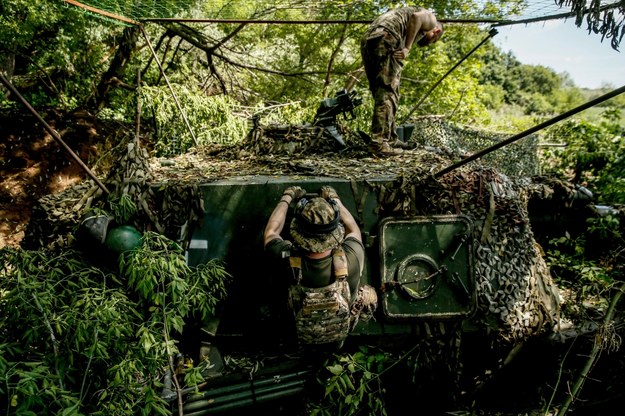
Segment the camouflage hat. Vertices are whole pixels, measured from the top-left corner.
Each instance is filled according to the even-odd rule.
[[[323,252],[334,247],[339,245],[343,240],[345,232],[343,226],[340,222],[339,207],[323,198],[317,197],[309,200],[305,199],[300,200],[295,210],[295,216],[292,221],[290,229],[291,235],[295,243],[304,250],[317,253]]]

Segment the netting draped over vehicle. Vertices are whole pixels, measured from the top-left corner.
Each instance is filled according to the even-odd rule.
[[[84,0],[79,2],[71,0],[65,2],[78,6],[82,5],[101,10],[138,21],[142,20],[160,18],[201,19],[278,19],[287,20],[296,16],[308,16],[315,20],[322,18],[329,19],[339,19],[349,15],[349,20],[372,20],[376,12],[373,7],[362,1],[350,1],[338,2],[334,0],[322,0],[313,3],[301,0],[233,0],[211,1],[189,0]],[[436,11],[442,20],[449,20],[520,21],[531,19],[548,18],[552,16],[573,11],[582,11],[572,0],[544,0],[478,1],[464,2],[461,7],[450,8],[447,1],[435,0],[430,2],[422,2],[424,6]],[[600,8],[615,8],[619,2],[612,0],[592,1],[593,10]],[[332,10],[332,15],[324,17],[319,10]]]
[[[436,148],[440,151],[458,158],[489,148],[507,138],[504,133],[488,131],[448,122],[444,117],[436,116],[422,116],[411,120],[415,127],[408,141],[412,145],[416,147],[428,146]],[[530,135],[522,140],[503,147],[482,157],[480,162],[497,169],[508,176],[517,177],[530,177],[538,174],[538,136]]]

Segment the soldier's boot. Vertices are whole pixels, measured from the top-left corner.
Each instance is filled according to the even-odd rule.
[[[403,149],[395,148],[391,147],[388,143],[384,142],[380,144],[376,143],[369,144],[369,148],[370,152],[379,157],[389,157],[399,155],[403,153]]]
[[[411,149],[415,146],[413,146],[399,139],[397,139],[390,145],[394,148],[405,149]]]

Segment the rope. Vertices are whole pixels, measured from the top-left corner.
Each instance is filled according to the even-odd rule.
[[[225,23],[248,24],[370,24],[374,19],[358,20],[294,20],[272,19],[231,19],[209,18],[146,18],[140,20],[147,22],[166,22],[189,23]],[[497,19],[447,19],[441,18],[437,21],[444,23],[469,23],[482,24],[486,23],[497,24],[509,21],[504,21]]]
[[[191,1],[187,2],[181,1],[174,6],[165,2],[159,3],[151,1],[135,1],[129,4],[99,0],[85,0],[81,2],[74,0],[64,0],[65,3],[73,5],[85,11],[116,20],[123,23],[136,25],[140,22],[232,23],[237,24],[295,24],[299,25],[312,24],[370,24],[374,19],[334,20],[335,19],[319,20],[312,19],[240,18],[231,15],[237,14],[242,15],[253,16],[259,12],[255,10],[256,2],[247,0],[232,0],[229,8],[225,10],[217,5],[205,9],[206,17],[191,18],[187,17],[175,17],[176,14],[191,13]],[[552,0],[535,0],[529,4],[519,1],[508,2],[497,12],[501,15],[493,16],[471,16],[469,12],[462,16],[450,16],[437,18],[440,22],[450,24],[490,24],[494,26],[499,26],[530,23],[577,16],[577,12],[555,13],[563,8]],[[272,10],[291,11],[299,13],[303,12],[301,8],[287,0],[276,2]],[[617,2],[602,6],[597,10],[604,11],[619,7],[621,3]],[[516,18],[506,18],[500,16],[516,16]],[[584,9],[583,13],[587,13],[589,9]]]
[[[67,3],[73,5],[82,9],[86,11],[102,15],[103,16],[129,24],[138,25],[138,22],[123,16],[113,13],[108,12],[104,10],[87,5],[74,0],[63,0]]]

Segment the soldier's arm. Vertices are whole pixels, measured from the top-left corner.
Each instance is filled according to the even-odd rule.
[[[437,25],[437,20],[434,14],[427,10],[423,9],[419,11],[414,13],[411,18],[409,22],[405,43],[407,48],[410,49],[414,42],[418,33],[424,33],[434,29]]]
[[[408,24],[404,41],[405,46],[403,50],[396,52],[395,57],[399,59],[404,59],[408,54],[411,49],[418,34],[430,31],[436,27],[437,21],[433,13],[427,10],[423,9],[412,14]]]
[[[290,198],[289,196],[283,196],[279,203],[275,207],[266,225],[264,232],[264,246],[267,246],[267,244],[277,238],[281,238],[280,234],[284,226],[287,212],[289,205],[286,200]]]
[[[342,203],[339,198],[333,198],[339,207],[341,219],[345,228],[345,238],[352,237],[362,242],[362,237],[360,229],[352,214],[349,211]]]
[[[264,246],[266,247],[268,243],[277,238],[282,239],[280,235],[284,227],[289,206],[294,200],[298,200],[306,194],[306,191],[302,188],[298,186],[292,186],[285,189],[279,201],[273,211],[266,225],[263,236]]]

